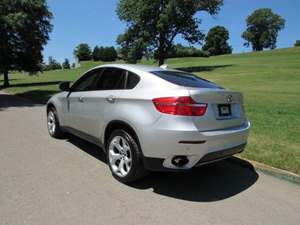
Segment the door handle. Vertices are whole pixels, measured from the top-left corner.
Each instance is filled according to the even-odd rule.
[[[82,96],[79,97],[79,102],[84,102],[84,97]]]
[[[114,103],[116,99],[115,96],[111,95],[107,97],[106,98],[107,102],[112,103]]]

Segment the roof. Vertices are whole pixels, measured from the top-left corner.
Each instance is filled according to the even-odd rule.
[[[159,67],[146,65],[136,64],[105,64],[103,65],[98,66],[95,68],[108,67],[114,67],[126,69],[131,70],[137,70],[145,72],[160,71],[164,70],[164,69]]]

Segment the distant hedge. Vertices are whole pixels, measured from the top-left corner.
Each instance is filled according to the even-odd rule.
[[[174,46],[168,54],[168,58],[172,58],[189,57],[207,57],[209,56],[206,52],[196,48],[192,46],[184,46],[180,44],[178,44]]]

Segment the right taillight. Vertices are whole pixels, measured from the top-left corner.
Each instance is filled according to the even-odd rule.
[[[190,116],[203,116],[206,112],[207,108],[207,104],[205,103],[198,103],[193,100],[190,96],[183,96],[179,97],[168,97],[156,98],[152,100],[157,110],[162,113],[175,115]]]

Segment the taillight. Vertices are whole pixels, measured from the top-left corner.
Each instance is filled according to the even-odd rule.
[[[168,97],[156,98],[152,100],[157,110],[162,113],[175,115],[190,116],[203,116],[206,112],[207,108],[207,104],[203,103],[198,103],[193,100],[190,96],[186,96],[182,97]]]

